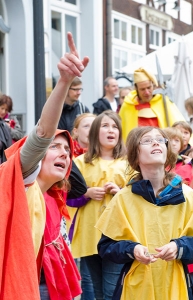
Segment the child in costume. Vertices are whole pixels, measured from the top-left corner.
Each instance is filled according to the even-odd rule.
[[[72,132],[72,136],[74,145],[74,157],[76,157],[86,152],[88,147],[88,136],[91,125],[96,116],[94,114],[90,113],[84,113],[80,115],[75,119]]]
[[[192,129],[188,123],[184,121],[180,121],[176,122],[171,126],[180,130],[182,134],[183,140],[184,143],[183,148],[181,152],[179,153],[183,158],[183,156],[186,152],[187,151],[191,148],[191,145],[189,143],[192,133]]]
[[[90,272],[93,283],[95,295],[95,299],[111,299],[119,275],[121,270],[121,266],[112,263],[107,260],[101,259],[97,252],[97,244],[101,236],[94,227],[96,222],[112,198],[119,190],[125,186],[126,182],[126,172],[127,164],[125,158],[125,148],[122,139],[121,123],[118,115],[112,111],[106,111],[96,117],[91,126],[89,134],[88,152],[75,158],[75,162],[82,174],[86,182],[88,189],[84,196],[80,207],[80,201],[76,202],[79,207],[76,211],[74,219],[70,229],[70,234],[72,241],[71,245],[73,256],[77,258],[81,257],[81,260],[85,260]],[[75,200],[71,206],[76,206]]]
[[[184,143],[182,135],[179,129],[174,127],[168,127],[162,130],[167,134],[171,144],[172,150],[177,156],[177,160],[175,166],[171,171],[181,176],[183,180],[183,182],[190,186],[192,185],[193,179],[192,159],[188,156],[183,154],[183,158],[179,153],[183,150],[184,146]]]
[[[62,238],[56,233],[60,233],[57,227],[58,221],[62,217],[58,214],[66,214],[65,207],[65,203],[61,202],[57,197],[58,193],[58,189],[67,188],[65,179],[71,168],[71,161],[73,149],[71,140],[68,133],[56,130],[67,92],[74,77],[79,76],[88,62],[87,56],[81,61],[78,56],[71,33],[68,33],[68,41],[70,52],[64,55],[59,62],[58,67],[60,74],[59,80],[55,88],[45,104],[39,122],[27,138],[24,138],[8,148],[6,153],[7,161],[0,166],[0,191],[1,195],[0,228],[0,247],[1,251],[0,262],[0,279],[1,283],[0,298],[3,300],[23,300],[27,298],[29,300],[39,300],[40,298],[38,277],[43,258],[43,268],[45,268],[44,259],[49,251],[51,264],[56,267],[54,274],[51,270],[46,280],[46,285],[50,299],[55,299],[61,295],[61,288],[60,284],[56,284],[53,292],[53,286],[47,282],[53,279],[53,273],[56,277],[59,264],[61,268],[62,263],[68,264],[67,270],[72,269],[73,271],[71,280],[75,279],[75,290],[71,285],[69,288],[72,295],[67,290],[66,295],[63,299],[70,299],[82,291],[77,288],[78,273],[75,266],[69,265],[72,259],[66,247],[60,249]],[[46,200],[46,204],[43,196],[47,191],[52,200],[57,202],[54,206]],[[49,216],[48,211],[51,206],[55,208],[54,216]],[[66,284],[63,289],[68,285],[67,275],[63,276]],[[48,233],[52,221],[55,227]],[[47,217],[45,214],[47,207]],[[59,256],[62,261],[59,262]],[[55,258],[58,254],[56,261]]]
[[[168,167],[173,168],[176,161],[176,154],[172,153],[170,142],[163,130],[153,127],[149,127],[134,128],[127,137],[127,157],[131,168],[137,172],[127,186],[120,191],[111,201],[95,226],[103,233],[103,235],[98,245],[98,250],[101,257],[117,263],[124,264],[115,292],[112,299],[131,300],[139,299],[144,300],[148,299],[155,300],[182,300],[193,299],[192,290],[192,271],[191,265],[193,261],[193,190],[188,186],[182,183],[181,177],[170,172],[165,171]]]
[[[74,145],[74,157],[76,157],[86,152],[88,148],[88,142],[89,144],[88,137],[90,128],[96,116],[97,115],[95,115],[91,113],[84,113],[80,115],[75,119],[72,132],[72,136]],[[84,259],[82,261],[80,258],[80,264],[81,284],[82,292],[81,296],[81,300],[94,300],[94,293],[93,286],[90,274],[88,268]],[[67,203],[71,201],[67,200]],[[71,211],[71,208],[69,208],[69,211]]]

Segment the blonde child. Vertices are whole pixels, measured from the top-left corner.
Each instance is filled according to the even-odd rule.
[[[193,177],[192,166],[191,162],[191,158],[186,155],[183,155],[183,157],[179,154],[182,150],[184,147],[184,143],[183,139],[182,134],[178,128],[173,127],[169,127],[162,130],[167,134],[167,135],[170,141],[172,150],[177,156],[177,160],[175,166],[172,170],[175,173],[181,176],[183,180],[183,182],[189,185],[192,183]]]
[[[73,128],[72,132],[72,136],[74,143],[74,157],[76,157],[86,152],[88,147],[88,136],[90,128],[96,116],[97,115],[95,115],[91,113],[84,113],[80,115],[75,119]]]

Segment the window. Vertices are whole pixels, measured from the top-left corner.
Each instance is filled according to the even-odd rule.
[[[142,30],[143,29],[134,25],[131,25],[131,42],[135,44],[140,45],[142,46],[143,44]]]
[[[68,3],[76,5],[76,3],[77,5],[76,0],[65,0],[66,3]]]
[[[51,15],[52,19],[51,21],[52,27],[52,57],[54,60],[55,61],[59,61],[59,60],[62,55],[62,40],[61,23],[61,13],[55,12],[52,11]]]
[[[71,4],[76,5],[77,5],[77,0],[57,0],[59,1]]]
[[[114,56],[114,63],[113,61],[114,67],[115,70],[119,70],[127,65],[128,61],[127,56],[127,52],[125,51],[123,51],[119,49],[114,48],[114,53],[113,58]]]
[[[150,28],[149,35],[149,44],[150,48],[154,49],[158,48],[162,46],[162,34],[161,29],[157,28],[153,26],[148,27]]]
[[[142,57],[146,54],[146,24],[140,21],[126,15],[120,13],[116,11],[113,11],[112,16],[113,39],[112,40],[112,58],[113,74],[116,72],[121,72],[121,69],[130,64],[134,61]]]
[[[131,58],[132,62],[136,61],[143,57],[142,55],[135,53],[131,53]]]
[[[151,29],[150,32],[150,44],[154,45],[159,46],[159,32],[156,31]]]
[[[77,43],[77,29],[76,31],[77,23],[76,25],[77,21],[77,18],[73,16],[67,15],[64,16],[65,20],[65,37],[69,31],[73,34],[74,42],[75,40],[75,46]],[[66,40],[66,49],[68,49],[68,45]]]
[[[53,82],[57,82],[59,74],[58,71],[57,67],[56,67],[58,62],[64,53],[69,51],[66,37],[68,31],[72,32],[75,43],[77,46],[77,38],[78,18],[78,14],[74,12],[75,13],[71,12],[67,13],[67,10],[58,9],[60,10],[58,11],[52,10],[51,15],[52,37],[52,64]]]
[[[127,41],[127,23],[123,21],[117,20],[119,19],[114,19],[114,38],[121,39],[119,40]]]
[[[179,39],[181,36],[178,35],[172,32],[166,32],[166,38],[165,43],[166,45],[171,43]]]

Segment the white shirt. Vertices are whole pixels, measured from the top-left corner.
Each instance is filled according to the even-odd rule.
[[[116,112],[117,108],[117,102],[115,98],[113,102],[109,102],[112,110],[115,112]]]

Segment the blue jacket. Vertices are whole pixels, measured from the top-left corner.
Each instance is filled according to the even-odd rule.
[[[112,300],[119,300],[121,297],[122,290],[124,278],[128,272],[134,260],[134,248],[138,243],[132,241],[126,240],[115,241],[111,239],[106,236],[102,235],[101,239],[98,244],[98,250],[99,254],[102,258],[107,259],[120,264],[125,264],[121,272]],[[137,182],[132,183],[132,192],[141,196],[147,201],[155,204],[160,206],[169,205],[177,205],[185,201],[182,190],[181,184],[178,184],[174,189],[170,186],[166,187],[164,191],[162,192],[162,196],[159,200],[155,197],[151,183],[147,180],[142,180]],[[193,237],[182,236],[184,237],[176,239],[171,240],[176,242],[178,249],[178,253],[176,259],[180,259],[183,265],[186,278],[187,285],[189,297],[190,300],[193,300],[193,290],[192,292],[193,284]],[[180,178],[177,175],[176,178]]]

